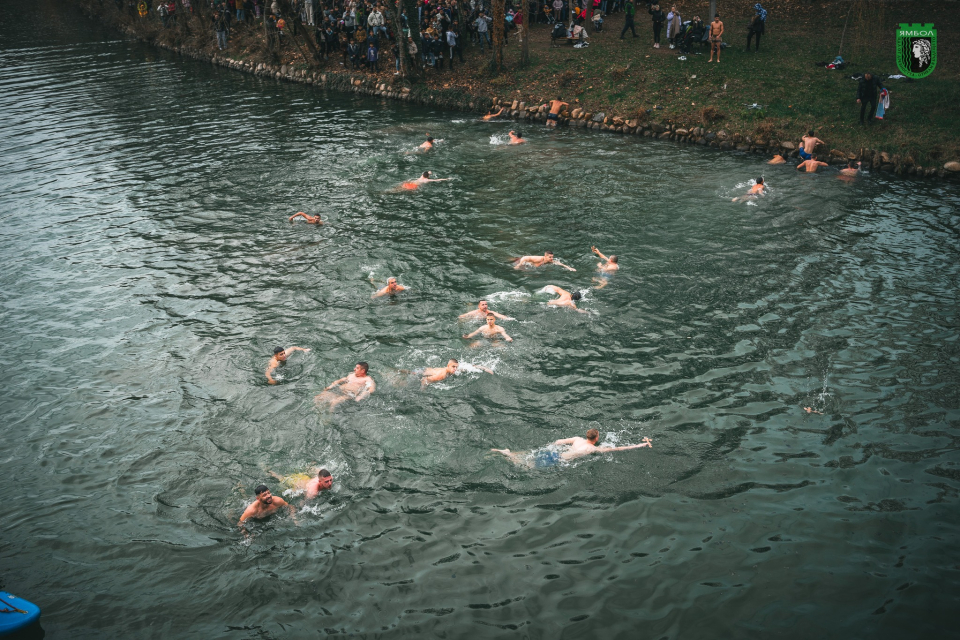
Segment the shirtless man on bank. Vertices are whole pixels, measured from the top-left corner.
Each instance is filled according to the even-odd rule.
[[[512,145],[522,144],[527,141],[523,138],[521,133],[511,130],[509,133],[510,142],[508,143]]]
[[[810,158],[798,164],[797,169],[798,171],[803,170],[813,173],[817,172],[818,168],[828,166],[828,164],[824,162],[819,161],[815,155]]]
[[[818,144],[826,144],[814,135],[814,131],[812,129],[808,131],[807,135],[802,137],[800,148],[798,152],[801,159],[805,161],[813,158],[813,154]]]
[[[271,476],[288,485],[291,489],[303,491],[306,499],[310,500],[316,497],[320,491],[327,490],[332,487],[333,479],[331,473],[323,467],[317,471],[317,475],[312,478],[306,477],[306,474],[296,474],[292,476],[284,476],[268,470]]]
[[[597,269],[600,273],[600,277],[594,277],[593,282],[597,285],[595,288],[600,289],[609,284],[609,278],[619,269],[618,258],[615,254],[608,257],[603,254],[593,245],[590,250],[604,261],[597,263]]]
[[[490,450],[507,456],[512,462],[524,466],[540,468],[554,466],[562,462],[568,462],[591,454],[613,452],[647,447],[652,448],[652,441],[646,436],[641,444],[623,446],[619,447],[598,447],[599,431],[595,429],[589,429],[585,438],[577,437],[562,439],[553,442],[552,446],[559,447],[564,446],[568,448],[562,452],[550,450],[540,450],[531,457],[529,454],[521,452],[512,452],[508,449],[492,449]]]
[[[578,292],[569,292],[555,285],[548,285],[542,289],[544,292],[556,295],[559,297],[546,303],[548,306],[567,307],[575,310],[581,313],[588,313],[587,311],[577,308],[575,302],[580,300],[583,296]]]
[[[516,270],[526,266],[533,267],[540,267],[549,264],[555,264],[563,267],[571,271],[576,271],[576,269],[562,263],[554,258],[554,254],[550,251],[546,251],[543,256],[523,256],[512,261]]]
[[[303,212],[299,212],[289,217],[289,221],[292,223],[297,217],[302,217],[306,223],[310,224],[323,225],[320,215],[312,216],[307,214]]]
[[[559,119],[559,115],[564,107],[568,107],[569,103],[565,102],[558,98],[551,101],[549,113],[547,115],[547,119],[546,126],[550,127],[551,126],[556,127]]]
[[[460,320],[484,320],[489,313],[501,320],[515,320],[515,318],[503,315],[489,309],[487,300],[481,300],[478,304],[478,308],[469,312],[462,314],[457,318]]]
[[[445,367],[441,368],[424,368],[416,372],[422,376],[421,385],[421,389],[430,384],[436,383],[441,381],[452,375],[455,375],[459,367],[459,362],[455,359],[450,359]],[[477,365],[470,365],[489,374],[495,373],[488,368]]]
[[[286,361],[291,354],[297,351],[309,352],[310,348],[305,348],[293,346],[286,349],[277,346],[274,350],[274,354],[269,362],[265,373],[268,383],[274,385],[278,383],[271,375],[281,363]]]
[[[261,519],[273,514],[282,507],[287,507],[292,517],[295,514],[293,506],[289,504],[280,497],[273,497],[266,485],[260,485],[255,488],[256,500],[245,509],[238,523],[241,527],[246,520],[252,518],[257,519]]]
[[[724,26],[720,18],[719,13],[717,13],[709,26],[710,56],[708,62],[712,62],[714,51],[716,51],[717,59],[718,64],[720,60],[720,53],[722,41],[722,36],[724,32]]]
[[[486,317],[486,324],[468,334],[463,335],[463,339],[469,339],[479,334],[486,338],[493,339],[500,335],[508,342],[514,341],[501,326],[496,325],[496,318],[492,313],[488,313]]]
[[[360,361],[355,367],[353,372],[346,377],[336,380],[315,397],[315,402],[328,404],[331,410],[347,400],[353,400],[358,402],[370,396],[376,389],[376,384],[372,377],[368,375],[368,364]]]
[[[407,290],[407,287],[398,284],[395,277],[389,277],[386,286],[376,291],[371,297],[374,298],[381,297],[387,295],[394,295],[400,292]]]

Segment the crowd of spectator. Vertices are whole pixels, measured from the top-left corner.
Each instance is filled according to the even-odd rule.
[[[492,44],[493,19],[489,0],[416,0],[416,19],[419,29],[411,35],[410,18],[403,9],[397,21],[396,3],[377,0],[292,0],[282,3],[277,0],[162,0],[156,8],[157,15],[165,28],[177,25],[177,15],[193,14],[195,3],[210,8],[202,18],[211,20],[218,47],[222,50],[229,48],[231,30],[240,25],[263,29],[271,46],[283,47],[290,40],[305,36],[297,31],[307,29],[322,59],[338,59],[344,67],[379,72],[382,59],[393,59],[396,75],[401,72],[399,38],[406,39],[406,48],[418,65],[435,70],[453,69],[455,59],[462,65],[464,48],[468,43],[479,48],[481,56]],[[689,52],[693,44],[707,42],[710,28],[698,17],[684,21],[676,6],[663,7],[654,0],[643,5],[634,0],[523,0],[505,0],[504,38],[507,45],[511,32],[522,26],[525,12],[533,23],[556,24],[554,38],[583,41],[586,37],[586,28],[592,18],[594,32],[602,29],[602,16],[624,12],[622,39],[628,30],[637,38],[635,20],[642,9],[649,14],[653,48],[660,48],[662,34],[671,49],[679,48],[682,53]],[[756,39],[758,48],[767,13],[759,4],[749,29],[750,37]],[[128,2],[131,11],[146,15],[146,1]]]

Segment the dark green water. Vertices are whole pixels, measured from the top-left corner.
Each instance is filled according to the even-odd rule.
[[[40,3],[19,20],[0,21],[0,240],[4,361],[0,463],[8,495],[0,529],[0,586],[43,606],[43,624],[50,638],[306,638],[338,633],[355,637],[546,638],[946,637],[954,633],[960,570],[957,503],[960,490],[958,344],[958,188],[869,176],[852,183],[761,166],[758,160],[628,138],[527,128],[525,148],[499,145],[511,125],[270,82],[182,60],[116,38],[54,4]],[[256,524],[246,540],[235,524],[258,482],[283,491],[264,471],[303,472],[318,463],[334,472],[335,487],[298,513]],[[534,472],[513,466],[489,448],[531,449],[593,428],[620,445],[651,436],[655,446]],[[372,400],[329,415],[315,410],[312,397],[363,358],[379,387]],[[622,269],[607,288],[587,292],[582,314],[545,308],[544,284],[588,291],[595,262],[590,245],[621,256]],[[472,348],[456,318],[482,298],[519,321],[503,323],[514,344]],[[438,365],[452,357],[493,367],[497,375],[466,374],[424,391],[397,370]],[[511,271],[507,258],[547,249],[579,270]],[[292,358],[274,387],[262,373],[277,344],[313,348]],[[756,207],[729,203],[761,171],[773,192]],[[375,282],[394,274],[413,290],[396,300],[369,300]],[[456,179],[409,194],[391,190],[426,169]],[[427,131],[445,141],[430,155],[407,155]],[[323,228],[285,222],[298,209],[325,216]]]

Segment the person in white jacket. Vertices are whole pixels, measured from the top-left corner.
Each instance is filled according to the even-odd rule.
[[[670,11],[667,16],[667,30],[666,34],[670,49],[674,49],[675,47],[673,40],[679,33],[681,28],[682,22],[680,14],[677,10],[676,6],[672,6]]]
[[[387,30],[385,26],[385,20],[383,15],[378,6],[373,12],[371,12],[367,19],[367,23],[375,35],[378,31],[382,32],[383,36],[387,38]]]

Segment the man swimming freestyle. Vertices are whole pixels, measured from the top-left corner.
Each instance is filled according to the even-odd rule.
[[[569,103],[563,101],[559,98],[551,101],[549,113],[547,115],[547,119],[546,126],[549,127],[551,126],[556,127],[559,119],[559,115],[564,107],[568,107]]]
[[[457,373],[459,366],[459,361],[455,359],[450,359],[445,367],[441,368],[422,368],[415,373],[422,376],[421,385],[421,389],[430,384],[440,382],[448,377]],[[490,374],[495,374],[491,369],[477,365],[469,365],[475,368]]]
[[[376,384],[372,377],[368,375],[368,364],[364,362],[359,362],[352,373],[345,377],[334,381],[315,397],[315,402],[328,404],[331,410],[347,400],[353,400],[358,402],[370,396],[376,389]]]
[[[763,177],[759,177],[746,195],[732,198],[732,202],[747,201],[747,200],[756,199],[757,196],[766,194],[766,187]]]
[[[498,111],[494,114],[494,107],[491,107],[486,115],[482,116],[482,120],[488,121],[501,115],[504,111],[504,107],[500,106]]]
[[[278,383],[271,375],[280,364],[286,361],[289,355],[297,351],[309,352],[310,348],[305,348],[294,346],[286,349],[279,347],[274,348],[274,354],[269,362],[265,373],[268,383],[273,385]]]
[[[496,325],[496,318],[493,313],[488,313],[486,317],[486,324],[468,334],[463,335],[463,339],[469,339],[480,333],[484,337],[491,339],[501,336],[508,342],[514,341],[501,326]]]
[[[571,271],[576,271],[576,269],[562,263],[554,258],[554,254],[550,251],[546,251],[543,256],[522,256],[511,261],[514,265],[515,270],[526,266],[535,267],[540,267],[549,264],[555,264],[563,267]]]
[[[401,189],[408,190],[415,190],[419,188],[419,186],[432,182],[448,181],[452,178],[440,179],[435,179],[431,178],[432,172],[430,171],[424,171],[420,177],[411,181],[408,181],[401,184]]]
[[[419,149],[426,151],[430,150],[434,148],[434,139],[427,134],[426,141],[419,145]]]
[[[255,488],[256,500],[245,509],[237,525],[242,525],[246,520],[252,518],[257,519],[261,519],[273,514],[281,507],[287,507],[290,511],[291,515],[294,515],[294,508],[281,498],[273,496],[266,485],[260,485]]]
[[[567,307],[571,308],[581,313],[588,313],[587,311],[577,308],[575,302],[580,300],[583,295],[579,292],[569,292],[555,285],[547,285],[541,290],[547,293],[553,294],[559,297],[546,303],[548,306]]]
[[[552,446],[566,446],[566,450],[562,452],[540,449],[531,459],[530,455],[520,452],[512,452],[508,449],[490,449],[508,457],[516,464],[524,466],[539,468],[553,466],[595,453],[605,453],[647,447],[652,448],[652,441],[646,436],[641,444],[623,446],[619,447],[600,447],[596,445],[599,439],[599,430],[591,429],[586,432],[586,438],[576,437],[558,440],[552,443]]]
[[[509,132],[510,142],[509,144],[513,145],[522,144],[527,141],[522,138],[522,133],[511,130]]]
[[[331,489],[333,481],[332,475],[326,468],[319,468],[315,477],[311,478],[303,474],[294,474],[290,476],[284,476],[268,470],[268,473],[279,481],[288,485],[292,489],[303,491],[307,500],[315,498],[321,491]]]
[[[372,294],[372,298],[380,297],[386,295],[394,295],[400,292],[407,290],[407,287],[398,284],[395,277],[389,277],[386,286]]]
[[[469,312],[460,315],[458,320],[485,320],[486,316],[490,314],[501,320],[515,320],[515,318],[500,314],[489,309],[487,300],[482,300],[478,302],[478,308]]]
[[[306,223],[310,224],[323,225],[320,215],[312,216],[307,214],[303,212],[299,212],[289,217],[289,221],[292,223],[297,217],[302,217]]]

